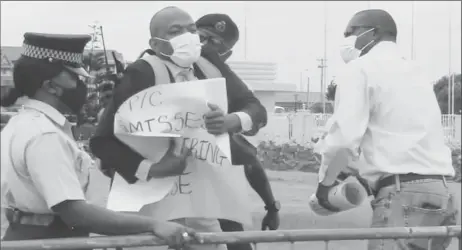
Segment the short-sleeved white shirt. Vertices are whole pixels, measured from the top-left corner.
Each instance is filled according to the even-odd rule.
[[[85,193],[89,184],[90,168],[93,163],[91,157],[79,147],[73,137],[70,124],[62,114],[50,105],[34,99],[25,99],[20,101],[25,108],[12,118],[1,132],[1,199],[2,207],[16,208],[24,212],[47,214],[53,213],[50,208],[66,200],[85,200]]]

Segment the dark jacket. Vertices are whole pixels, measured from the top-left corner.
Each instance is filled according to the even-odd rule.
[[[156,84],[154,73],[150,65],[143,60],[137,60],[126,68],[120,83],[114,90],[113,97],[106,108],[98,125],[95,135],[90,141],[91,152],[101,160],[102,169],[113,169],[121,175],[127,182],[132,183],[137,181],[135,174],[139,165],[144,158],[139,154],[131,149],[116,138],[113,131],[115,113],[123,102],[133,95]],[[226,80],[228,103],[228,113],[232,112],[243,111],[250,115],[253,123],[253,129],[246,134],[255,135],[259,129],[265,126],[267,122],[267,112],[260,102],[235,73],[224,63],[219,59],[218,55],[209,56],[202,55],[217,67]],[[248,154],[246,149],[241,150],[236,146],[232,145],[236,142],[231,141],[232,164],[239,165],[245,164],[244,160]],[[203,72],[194,64],[194,74],[199,79],[205,79]],[[174,82],[173,77],[169,71],[171,82]]]

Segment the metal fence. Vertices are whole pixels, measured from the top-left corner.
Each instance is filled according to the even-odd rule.
[[[254,243],[254,249],[258,250],[258,243],[271,243],[284,242],[291,243],[289,249],[294,250],[297,242],[320,241],[325,242],[325,250],[329,249],[329,241],[391,239],[428,238],[430,247],[432,238],[458,238],[458,249],[462,249],[461,240],[461,228],[459,224],[458,226],[438,227],[383,228],[329,229],[303,230],[254,231],[217,233],[204,233],[198,234],[204,239],[203,244]],[[10,241],[1,241],[1,250],[31,250],[46,249],[50,250],[63,249],[104,249],[118,247],[162,246],[166,244],[155,237],[148,235],[134,235],[130,236],[123,236],[80,238],[54,239],[40,240]],[[191,239],[187,244],[199,244]]]
[[[304,144],[310,142],[311,138],[317,136],[322,128],[326,125],[327,120],[333,115],[329,114],[315,114],[303,112],[296,112],[298,113],[271,114],[268,118],[268,122],[267,126],[261,129],[259,134],[257,135],[258,141],[265,141],[270,140],[282,142],[295,141],[298,143]],[[442,115],[441,118],[446,141],[452,144],[460,144],[461,136],[461,115]]]

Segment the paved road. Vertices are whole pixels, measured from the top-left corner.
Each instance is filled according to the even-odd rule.
[[[281,201],[282,205],[280,229],[305,229],[328,228],[364,228],[369,226],[372,213],[370,206],[367,202],[355,209],[335,215],[326,217],[318,216],[311,211],[308,206],[308,197],[315,191],[317,178],[315,174],[296,172],[289,172],[267,171],[276,197]],[[87,197],[92,201],[103,206],[105,202],[109,185],[109,180],[95,170],[91,180],[92,184],[90,187],[94,195]],[[252,192],[250,195],[255,202],[252,204],[254,217],[254,228],[248,230],[259,230],[261,220],[264,214],[263,204],[256,193]],[[364,250],[366,247],[366,241],[344,241],[340,242],[333,242],[329,245],[329,249],[342,250]],[[325,249],[324,242],[310,242],[308,243],[299,243],[295,244],[293,250],[318,249]],[[289,243],[282,243],[280,244],[259,244],[257,250],[280,250],[291,249]],[[460,183],[450,183],[450,188],[457,198],[457,202],[460,212],[461,204],[461,187]],[[449,250],[457,250],[457,240],[454,241]],[[2,217],[2,236],[5,222]],[[461,224],[459,215],[457,224]]]

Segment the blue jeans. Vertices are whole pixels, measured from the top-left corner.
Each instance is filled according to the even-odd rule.
[[[457,209],[449,190],[445,181],[428,179],[423,179],[389,186],[381,189],[374,200],[371,203],[373,211],[372,227],[406,227],[445,226],[456,225],[456,219]],[[430,244],[427,238],[421,239],[378,240],[370,240],[368,246],[368,250],[428,250],[431,244],[431,250],[445,250],[451,242],[451,238],[433,238]]]

